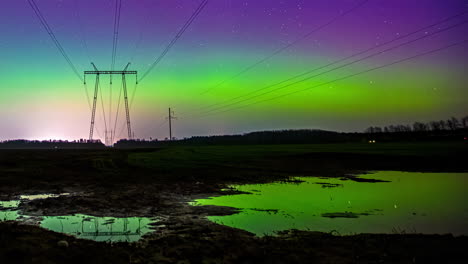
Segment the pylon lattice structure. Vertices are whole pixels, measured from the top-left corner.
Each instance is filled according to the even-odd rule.
[[[99,83],[101,75],[122,75],[122,86],[124,95],[124,99],[126,118],[127,131],[128,135],[128,139],[133,139],[132,133],[130,117],[130,112],[128,100],[128,96],[126,80],[126,75],[137,75],[137,71],[129,71],[127,70],[130,64],[129,62],[123,71],[116,71],[112,70],[102,71],[98,70],[94,63],[91,63],[94,68],[94,71],[84,71],[84,77],[85,75],[84,81],[86,85],[86,75],[96,75],[95,83],[95,87],[94,92],[92,109],[90,126],[89,135],[89,140],[92,141],[93,139],[95,121],[97,102],[98,95],[100,91],[99,90]]]

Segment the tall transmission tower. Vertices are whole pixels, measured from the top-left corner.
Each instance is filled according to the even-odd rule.
[[[172,134],[172,120],[176,119],[178,118],[174,117],[174,111],[170,110],[172,109],[170,107],[168,110],[168,116],[167,118],[169,122],[169,140],[172,140],[173,139]]]
[[[99,91],[99,83],[101,75],[121,75],[122,79],[122,84],[124,96],[125,109],[126,115],[126,121],[127,127],[128,139],[133,139],[132,129],[131,131],[130,111],[128,101],[127,85],[126,80],[126,75],[133,75],[137,76],[137,71],[128,71],[129,63],[126,66],[123,71],[113,71],[115,70],[102,71],[98,70],[94,63],[91,63],[94,69],[93,71],[84,71],[84,82],[86,85],[86,75],[95,75],[96,77],[95,81],[95,85],[91,118],[89,136],[89,141],[93,140],[93,137],[95,121],[97,102]],[[108,139],[107,132],[106,130],[105,140],[107,145],[109,144]],[[112,138],[114,132],[110,131]]]

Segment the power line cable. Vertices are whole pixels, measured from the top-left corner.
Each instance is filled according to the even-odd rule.
[[[334,17],[330,20],[323,24],[317,27],[305,34],[299,37],[292,42],[276,50],[272,53],[250,65],[246,67],[239,72],[228,78],[222,81],[214,86],[209,88],[201,93],[202,95],[207,93],[221,86],[225,83],[233,80],[237,78],[247,72],[266,61],[279,54],[300,42],[306,39],[311,36],[311,35],[332,24],[341,18],[349,14],[366,4],[370,0],[365,0],[348,10]]]
[[[123,88],[123,84],[122,82],[121,88],[119,94],[117,107],[115,119],[114,124],[112,135],[112,143],[114,142],[116,129],[117,127],[117,122],[120,109],[121,96],[122,94]]]
[[[107,142],[107,125],[105,109],[102,93],[102,89],[101,89],[99,79],[97,79],[97,82],[98,90],[101,90],[100,95],[101,104],[102,106],[102,111],[103,119],[105,127],[105,142]]]
[[[207,4],[209,0],[203,0],[198,7],[191,16],[182,27],[176,35],[166,47],[163,51],[156,59],[138,81],[139,82],[140,82],[158,65],[166,55],[169,51],[176,43],[181,37],[183,34],[189,27],[198,16]]]
[[[217,103],[213,104],[197,109],[198,111],[212,108],[216,106],[222,105],[227,103],[259,92],[278,85],[283,84],[316,71],[324,69],[328,67],[339,63],[366,53],[368,52],[382,47],[397,41],[408,37],[429,29],[436,26],[447,22],[448,21],[458,18],[468,13],[467,11],[465,11],[446,18],[437,22],[410,32],[388,41],[366,49],[324,65],[318,67],[311,70],[306,71],[300,74],[294,76],[282,81],[272,84],[263,87],[254,91],[246,93],[242,95]]]
[[[84,83],[85,87],[85,91],[86,97],[88,101],[88,105],[91,110],[89,95],[87,87],[85,82],[82,76],[78,72],[75,66],[68,55],[63,47],[55,35],[52,29],[38,7],[34,0],[27,0],[30,6],[43,27],[48,34],[54,44],[71,69],[73,73],[77,76],[80,81]],[[96,126],[96,131],[101,138],[102,136],[98,128]],[[87,50],[87,44],[85,44],[86,48]]]
[[[80,12],[80,7],[77,0],[74,0],[74,3],[76,11],[77,18],[79,26],[80,38],[82,43],[82,47],[84,48],[86,55],[90,63],[92,61],[91,58],[87,42],[85,33],[84,32],[84,27],[82,19]]]
[[[113,36],[112,52],[111,63],[111,70],[112,72],[115,68],[115,64],[117,53],[118,39],[119,35],[120,21],[121,14],[122,0],[116,0],[115,3],[114,21]],[[109,89],[109,127],[113,128],[112,127],[112,122],[111,118],[112,114],[112,96],[113,92],[112,87],[112,78],[113,78],[112,74],[108,77],[110,78]],[[111,140],[113,131],[111,129]]]
[[[78,72],[76,68],[72,62],[62,46],[56,37],[53,31],[47,22],[47,21],[36,4],[34,0],[28,0],[28,2],[39,20],[44,28],[47,32],[57,48],[68,64],[77,77],[83,82],[83,78]]]
[[[167,122],[168,124],[168,120],[166,117],[165,119],[156,126],[155,125],[155,130],[159,129],[165,125]]]
[[[429,37],[434,35],[439,34],[457,27],[467,23],[468,19],[464,21],[456,24],[434,32],[429,34],[424,35],[415,39],[407,41],[395,46],[386,49],[369,55],[364,57],[350,62],[330,69],[326,71],[313,75],[299,80],[279,87],[256,95],[225,105],[206,111],[205,111],[200,114],[206,114],[212,112],[231,106],[247,101],[249,101],[255,98],[263,96],[279,90],[281,90],[294,85],[307,81],[311,79],[334,71],[371,58],[401,47]]]
[[[138,84],[137,81],[134,86],[134,87],[130,100],[129,110],[133,109],[132,108],[135,96]],[[123,132],[126,125],[126,121],[125,120],[122,124],[120,131],[118,135],[120,137]],[[115,134],[115,131],[114,132]]]
[[[313,86],[303,89],[294,91],[284,94],[273,97],[237,107],[214,113],[199,117],[202,118],[211,115],[217,114],[224,113],[240,109],[261,103],[278,99],[301,92],[303,92],[315,88],[327,85],[357,76],[388,67],[411,60],[438,52],[463,44],[468,43],[468,39],[457,42],[435,49],[422,53],[386,64],[359,72],[342,77],[326,82]]]
[[[116,0],[115,5],[114,21],[113,40],[112,57],[111,66],[111,70],[114,70],[116,57],[118,40],[120,23],[122,1],[120,0]]]
[[[86,82],[83,83],[84,88],[87,101],[90,111],[92,110],[92,108],[89,95],[88,88]]]
[[[142,37],[144,36],[143,31],[144,28],[147,28],[150,20],[151,11],[151,7],[147,5],[145,7],[146,12],[145,17],[143,21],[142,25],[140,25],[140,30],[138,39],[136,43],[129,61],[132,64],[140,48],[144,38]]]
[[[130,109],[132,109],[133,104],[136,92],[138,85],[138,83],[135,83],[131,97],[130,102]]]
[[[73,0],[74,4],[79,27],[80,38],[82,46],[89,61],[90,63],[92,60],[90,54],[86,36],[85,32],[82,18],[80,12],[80,5],[79,5],[77,0]],[[90,98],[86,81],[84,81],[83,84],[87,101],[88,105],[90,111],[92,111],[92,107],[91,105]],[[98,127],[94,127],[99,137],[102,138],[102,135]]]
[[[135,94],[137,89],[138,83],[136,82],[134,86],[132,94],[130,98],[129,109],[130,110],[132,110],[133,102],[134,102]],[[118,134],[120,138],[122,132],[126,125],[127,124],[125,120],[122,124],[119,134]]]
[[[90,112],[92,111],[92,108],[90,100],[89,95],[87,84],[85,81],[83,84],[87,100]],[[93,128],[97,130],[96,131],[98,135],[98,136],[102,138],[102,134],[101,134],[99,129],[97,128],[99,127],[95,127]]]
[[[157,125],[150,129],[145,130],[145,132],[147,132],[154,129],[155,130],[157,130],[164,126],[167,122],[168,124],[168,120],[167,118],[163,118],[165,119]]]
[[[184,33],[190,26],[198,16],[203,10],[208,3],[208,0],[203,0],[194,12],[181,28],[175,36],[162,52],[151,65],[148,70],[144,73],[140,79],[137,79],[137,81],[132,95],[130,107],[130,109],[133,104],[133,102],[137,88],[137,84],[141,82],[162,60],[170,50],[182,36]],[[122,133],[124,128],[124,126],[123,125],[122,128],[119,134],[119,138]]]

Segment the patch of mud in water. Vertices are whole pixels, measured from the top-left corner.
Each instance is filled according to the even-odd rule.
[[[251,194],[226,195],[196,200],[189,204],[198,206],[222,206],[238,208],[240,213],[229,215],[207,217],[213,222],[248,231],[260,236],[273,235],[281,231],[293,229],[329,232],[333,230],[342,235],[350,235],[360,233],[395,233],[395,231],[411,233],[468,235],[468,203],[466,203],[466,193],[468,189],[468,173],[424,173],[384,171],[348,178],[333,178],[301,177],[299,181],[230,186],[238,191]]]
[[[68,193],[62,193],[60,194],[44,194],[26,195],[20,195],[19,198],[21,200],[27,200],[31,201],[34,200],[52,198],[56,198],[64,196],[69,196],[72,194]]]
[[[344,185],[342,184],[336,184],[325,182],[315,182],[315,184],[317,184],[321,185],[322,188],[332,188],[341,187]]]
[[[374,212],[383,211],[378,209],[377,209],[375,210],[370,210],[362,213],[348,212],[347,211],[343,212],[342,212],[322,213],[321,215],[322,217],[333,218],[357,218],[361,216],[366,216],[373,215],[377,214]]]
[[[18,207],[21,203],[39,199],[54,198],[70,195],[68,192],[61,194],[48,194],[26,195],[21,195],[20,200],[4,201],[0,201],[0,221],[17,221],[28,224],[38,225],[46,229],[75,236],[79,238],[88,239],[97,241],[114,242],[133,242],[137,241],[144,235],[148,233],[153,232],[152,225],[157,222],[157,219],[144,217],[98,217],[81,214],[62,216],[30,216],[21,214]]]

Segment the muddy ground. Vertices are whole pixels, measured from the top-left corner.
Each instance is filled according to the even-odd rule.
[[[463,237],[395,234],[391,235],[359,235],[342,237],[322,233],[291,231],[276,237],[258,238],[247,232],[211,223],[203,216],[235,213],[235,209],[210,206],[192,207],[185,203],[193,199],[222,194],[221,189],[232,183],[247,183],[286,180],[291,176],[353,177],[359,173],[375,170],[435,171],[454,172],[468,171],[468,145],[436,144],[401,144],[372,147],[366,145],[334,146],[328,151],[314,145],[304,146],[232,147],[174,147],[167,149],[131,150],[0,150],[0,200],[11,200],[22,194],[55,193],[71,192],[77,196],[53,198],[32,201],[21,205],[20,210],[27,215],[63,215],[77,213],[99,216],[133,216],[162,217],[155,231],[136,244],[117,243],[112,245],[78,239],[39,228],[10,222],[0,223],[0,263],[251,263],[464,263],[467,258],[468,237]],[[69,247],[61,247],[56,244],[61,240],[67,240]]]

